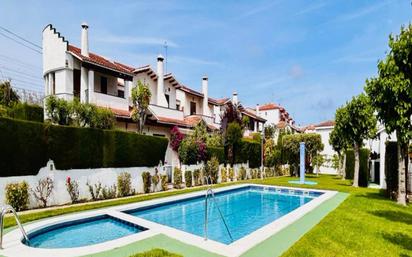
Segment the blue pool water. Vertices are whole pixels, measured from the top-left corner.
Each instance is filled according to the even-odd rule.
[[[146,229],[144,228],[143,228],[105,215],[71,222],[62,223],[42,229],[42,230],[29,234],[30,246],[42,248],[67,248],[78,247],[100,243],[140,232]]]
[[[239,239],[285,215],[308,202],[317,197],[323,193],[313,192],[305,193],[299,190],[290,191],[286,189],[278,190],[271,188],[266,188],[255,186],[250,186],[238,189],[215,194],[217,203],[225,219],[234,241]],[[200,236],[204,236],[204,217],[205,213],[204,196],[181,201],[177,201],[160,205],[133,210],[126,212],[132,215],[181,230]],[[228,245],[232,242],[217,209],[211,199],[209,208],[208,238]]]

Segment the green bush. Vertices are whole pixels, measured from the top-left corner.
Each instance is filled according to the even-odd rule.
[[[165,138],[141,135],[135,133],[112,130],[104,130],[89,128],[80,128],[64,126],[58,126],[41,123],[5,118],[0,118],[0,163],[0,177],[12,176],[35,175],[51,158],[58,169],[117,167],[137,167],[141,166],[152,167],[163,161],[169,140]]]
[[[238,174],[238,180],[245,180],[247,178],[247,174],[246,170],[243,166],[241,167],[240,168]]]
[[[186,170],[185,173],[185,183],[186,187],[192,187],[192,171],[188,170]]]
[[[244,140],[242,140],[237,149],[236,147],[235,159],[235,163],[247,163],[249,160],[249,167],[254,168],[260,167],[261,163],[261,144],[256,142]]]
[[[396,199],[398,191],[398,169],[399,165],[398,160],[398,155],[397,142],[386,142],[385,161],[385,171],[386,183],[387,187],[386,192],[387,196],[393,199]]]
[[[69,177],[67,177],[66,182],[66,189],[71,199],[72,204],[73,203],[77,203],[79,200],[79,187],[78,182],[74,180]]]
[[[193,178],[195,187],[196,186],[198,186],[203,184],[203,180],[201,170],[199,169],[195,169],[193,173]]]
[[[142,173],[143,186],[144,192],[145,193],[150,193],[151,185],[151,177],[150,172],[146,172],[148,171]]]
[[[118,175],[117,180],[118,196],[121,197],[128,196],[134,193],[131,187],[131,174],[126,172],[123,172]]]
[[[24,210],[28,208],[29,200],[29,187],[26,181],[24,181],[20,183],[11,183],[6,185],[5,190],[6,196],[5,196],[7,204],[11,205],[16,211],[19,211]]]
[[[174,187],[178,189],[180,189],[182,186],[182,173],[181,169],[180,169],[177,167],[174,168],[173,179]]]
[[[163,191],[167,191],[168,187],[168,176],[166,175],[161,175],[161,183],[162,189]]]
[[[38,105],[36,105],[25,103],[18,103],[7,109],[7,115],[11,118],[30,121],[43,122],[44,118],[44,111],[42,107]]]
[[[224,167],[222,167],[221,170],[221,183],[223,183],[227,182],[227,169]]]
[[[211,183],[217,183],[218,178],[219,166],[219,162],[217,158],[216,157],[212,157],[209,161],[207,161],[205,168],[205,175],[209,180],[209,175],[211,179],[212,180]]]
[[[228,177],[229,181],[233,181],[234,179],[234,169],[231,167],[229,167],[228,172]]]
[[[353,179],[354,175],[355,159],[354,151],[351,149],[350,149],[346,151],[346,157],[345,174],[345,178],[348,179]]]
[[[113,186],[106,186],[102,187],[101,191],[102,199],[111,199],[116,198],[117,190],[117,188],[115,184],[111,185]]]
[[[208,146],[207,149],[207,160],[209,160],[213,157],[216,157],[218,160],[220,164],[225,163],[224,147],[214,147]]]
[[[368,186],[369,176],[369,156],[370,152],[368,149],[364,148],[363,148],[360,150],[360,154],[359,158],[360,162],[359,171],[359,186],[362,187],[366,187]]]

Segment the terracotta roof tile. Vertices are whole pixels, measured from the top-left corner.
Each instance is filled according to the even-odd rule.
[[[259,111],[272,110],[277,109],[279,109],[282,108],[278,105],[274,103],[267,103],[269,104],[264,104],[259,107]]]

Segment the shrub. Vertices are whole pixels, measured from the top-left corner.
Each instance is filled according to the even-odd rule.
[[[191,137],[185,137],[187,138],[183,139],[180,145],[178,152],[180,161],[184,164],[189,165],[195,164],[200,161],[202,161],[206,159],[206,145],[203,141],[196,140]]]
[[[260,163],[261,155],[261,144],[259,143],[254,142],[250,141],[242,140],[237,149],[237,153],[234,155],[236,156],[235,163],[247,163],[249,160],[249,167],[254,168],[258,167],[262,164]]]
[[[168,183],[168,176],[166,175],[161,175],[161,183],[162,189],[163,191],[167,191],[168,187],[167,189]]]
[[[227,169],[224,167],[222,167],[221,170],[221,183],[223,183],[227,182]]]
[[[26,181],[23,181],[19,183],[11,183],[6,185],[5,190],[6,196],[5,196],[7,204],[11,205],[16,211],[19,211],[24,210],[28,208],[29,200],[29,187]]]
[[[265,177],[274,177],[275,171],[274,173],[275,169],[276,168],[272,167],[270,168],[266,167],[264,169],[264,173]]]
[[[45,165],[49,159],[53,160],[58,169],[75,169],[110,167],[136,167],[141,166],[152,167],[164,160],[168,142],[166,138],[141,135],[135,133],[110,130],[104,130],[88,128],[80,128],[61,126],[4,118],[0,118],[0,163],[1,176],[36,175],[41,167]]]
[[[185,183],[186,187],[191,187],[192,185],[192,171],[188,170],[186,170],[185,173]]]
[[[197,186],[201,185],[203,184],[203,180],[202,176],[201,171],[200,169],[195,169],[193,173],[194,185]]]
[[[238,179],[239,180],[245,180],[247,178],[247,174],[246,170],[242,165],[239,170]]]
[[[42,204],[42,207],[47,207],[47,203],[52,192],[54,187],[54,183],[52,179],[48,177],[46,177],[46,178],[38,180],[37,186],[33,189],[31,190],[33,195],[36,199],[38,201]]]
[[[230,181],[234,181],[234,169],[231,167],[229,167],[228,172],[228,177]]]
[[[345,154],[346,154],[346,158],[345,173],[345,178],[348,179],[353,179],[354,175],[355,159],[354,151],[352,149],[348,149],[350,150],[347,150]]]
[[[209,160],[213,157],[216,157],[218,159],[219,163],[225,163],[224,148],[222,147],[216,147],[208,146],[207,149],[207,160]]]
[[[252,179],[257,179],[259,176],[259,172],[260,174],[259,169],[251,169],[251,173],[250,171],[251,175],[250,173]]]
[[[173,176],[174,182],[173,180],[174,186],[175,188],[180,189],[182,186],[182,171],[177,167],[175,167],[174,170]]]
[[[152,250],[141,253],[135,254],[128,257],[182,257],[182,256],[177,254],[171,253],[162,249],[152,249]]]
[[[184,135],[182,134],[177,126],[175,126],[171,129],[170,144],[171,148],[175,151],[177,152],[181,143],[184,138]]]
[[[12,118],[16,119],[32,121],[41,122],[43,122],[44,118],[43,116],[44,112],[42,107],[38,105],[36,105],[25,103],[18,103],[10,107],[7,111],[7,115]]]
[[[370,152],[368,149],[364,148],[363,148],[361,149],[360,150],[360,154],[359,159],[360,163],[359,170],[359,186],[362,187],[366,187],[368,186],[369,176],[369,156]]]
[[[150,193],[151,189],[151,177],[150,172],[146,172],[148,171],[142,173],[143,186],[144,192],[145,193]]]
[[[155,168],[155,173],[152,177],[151,175],[151,182],[154,187],[154,189],[155,191],[158,187],[159,181],[160,183],[161,178],[158,172],[158,170],[159,169]]]
[[[69,193],[71,200],[72,203],[75,203],[79,201],[79,193],[78,182],[74,180],[73,180],[69,177],[67,177],[66,182],[66,188],[68,193]]]
[[[208,180],[210,175],[211,181],[212,179],[211,183],[217,183],[218,178],[219,166],[219,162],[217,158],[216,157],[212,157],[211,160],[207,161],[205,168],[205,176],[206,176]]]
[[[117,182],[118,196],[121,197],[128,196],[132,194],[131,181],[131,174],[126,172],[123,172],[119,174],[117,178]]]
[[[105,199],[111,199],[116,198],[117,190],[117,188],[115,184],[111,185],[113,186],[106,186],[102,187],[101,192],[102,198]]]
[[[87,186],[92,199],[93,201],[101,199],[102,187],[102,183],[100,182],[98,182],[93,185],[89,184],[89,182],[87,182],[86,185]]]
[[[398,165],[399,165],[398,161],[398,157],[397,142],[392,142],[388,141],[387,143],[386,141],[385,162],[385,174],[387,187],[386,192],[387,196],[393,199],[397,199],[398,187]]]

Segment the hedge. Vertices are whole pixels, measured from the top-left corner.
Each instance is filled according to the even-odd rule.
[[[236,148],[235,153],[235,163],[245,163],[249,160],[249,167],[251,168],[255,168],[260,167],[261,163],[261,145],[260,143],[244,140],[242,140],[239,146]]]
[[[0,118],[0,176],[34,175],[47,163],[48,159],[52,159],[57,169],[116,167],[154,166],[164,159],[168,143],[166,138],[141,135],[135,133],[112,130],[105,130],[51,125],[41,123],[4,118]]]
[[[7,109],[7,115],[11,118],[24,120],[40,122],[43,122],[44,119],[43,114],[44,116],[44,111],[42,107],[38,105],[34,105],[25,103],[19,103]]]
[[[213,157],[216,157],[219,161],[220,164],[225,163],[224,147],[212,147],[208,146],[207,149],[207,160],[209,160]]]
[[[398,168],[399,164],[398,161],[398,157],[397,142],[386,142],[385,161],[385,171],[384,169],[385,174],[387,187],[386,192],[388,197],[395,199],[397,194],[398,188]]]
[[[368,186],[369,176],[369,150],[365,148],[361,148],[363,149],[360,149],[359,162],[359,186],[366,187]],[[353,149],[350,149],[346,151],[346,165],[345,167],[346,179],[351,179],[351,181],[354,177],[355,161],[355,154]]]

